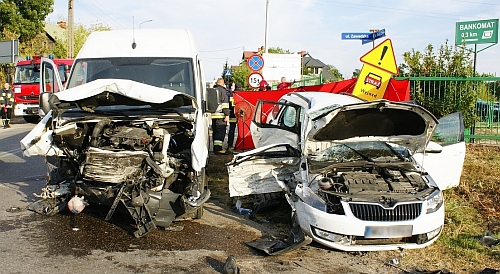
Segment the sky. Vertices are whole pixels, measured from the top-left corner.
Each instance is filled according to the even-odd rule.
[[[267,27],[267,47],[279,47],[292,52],[307,51],[311,56],[337,68],[345,78],[351,78],[353,70],[362,68],[359,58],[372,49],[372,43],[362,45],[360,40],[341,40],[342,33],[360,33],[367,32],[371,29],[385,29],[386,36],[375,41],[375,46],[389,37],[393,47],[397,64],[403,63],[402,53],[413,50],[423,52],[429,43],[437,49],[447,41],[450,46],[454,44],[456,22],[496,19],[500,18],[500,3],[496,0],[315,0],[152,0],[145,1],[91,0],[74,0],[74,22],[85,25],[100,24],[116,29],[147,28],[185,28],[192,32],[198,46],[205,71],[206,80],[210,81],[221,76],[226,60],[229,65],[239,65],[244,51],[255,51],[260,47],[266,45],[266,9],[268,14]],[[500,76],[500,45],[495,45],[478,53],[476,60],[476,71],[480,73],[490,73]],[[47,19],[52,22],[67,19],[68,0],[55,0],[54,11]],[[492,44],[477,44],[477,50],[483,49]],[[475,45],[469,45],[470,50]]]

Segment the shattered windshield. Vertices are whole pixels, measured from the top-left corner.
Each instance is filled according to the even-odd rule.
[[[309,155],[312,162],[325,162],[332,163],[353,162],[358,161],[379,162],[404,161],[409,155],[407,151],[404,147],[393,144],[389,144],[385,142],[371,141],[373,142],[358,142],[335,144],[317,153]]]
[[[118,58],[104,58],[78,59],[74,65],[74,69],[70,77],[67,88],[70,88],[99,79],[127,79],[157,87],[171,89],[194,96],[194,88],[195,84],[193,74],[193,69],[192,60],[188,58],[144,57],[122,57]]]

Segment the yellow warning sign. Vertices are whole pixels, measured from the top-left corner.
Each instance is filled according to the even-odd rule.
[[[398,74],[398,69],[392,44],[391,39],[387,39],[381,43],[368,52],[360,58],[360,61],[364,63],[380,69],[385,71],[391,74]]]
[[[365,63],[362,68],[352,94],[365,100],[370,101],[383,98],[388,85],[389,81],[391,77],[391,73],[372,66]]]

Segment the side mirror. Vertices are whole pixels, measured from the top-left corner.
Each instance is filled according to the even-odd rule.
[[[441,153],[443,148],[442,147],[441,145],[435,142],[430,141],[425,149],[425,153]]]
[[[49,102],[49,99],[52,94],[53,93],[41,93],[39,97],[39,108],[41,112],[40,111],[40,116],[44,116],[45,115],[51,110]]]
[[[207,112],[211,113],[215,113],[216,112],[219,105],[219,94],[216,88],[207,88],[207,96],[206,100],[207,104],[206,108]]]

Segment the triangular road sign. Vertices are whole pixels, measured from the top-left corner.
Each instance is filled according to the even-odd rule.
[[[399,71],[397,65],[393,48],[392,43],[390,39],[387,39],[381,43],[368,52],[360,58],[360,61],[364,63],[388,72],[394,75],[397,75]]]

